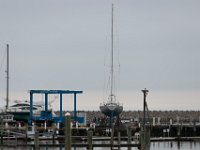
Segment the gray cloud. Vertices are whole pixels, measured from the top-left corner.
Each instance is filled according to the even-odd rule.
[[[15,1],[6,1],[0,0],[0,18],[1,22],[0,35],[0,55],[4,53],[6,43],[10,43],[11,71],[11,90],[16,91],[20,91],[26,89],[36,88],[63,89],[102,90],[106,68],[109,64],[104,65],[104,59],[109,63],[110,35],[111,1],[104,0],[100,1],[87,0],[83,1],[79,0],[75,1],[70,0],[66,1],[25,1],[21,0]],[[188,90],[200,90],[200,69],[198,65],[200,62],[200,41],[200,21],[198,18],[200,2],[195,0],[189,1],[178,0],[162,1],[155,0],[150,2],[126,0],[122,1],[115,1],[115,23],[114,28],[116,65],[120,63],[120,89],[125,90],[134,90],[148,87],[152,89],[171,90]],[[5,75],[1,71],[0,82],[1,82],[0,89],[4,91]]]

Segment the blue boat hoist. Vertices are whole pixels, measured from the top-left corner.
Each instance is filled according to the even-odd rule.
[[[78,121],[77,115],[76,104],[77,94],[81,94],[84,92],[82,91],[78,91],[62,90],[30,90],[30,111],[29,124],[31,125],[33,120],[37,120],[35,119],[42,120],[46,120],[46,121],[54,119],[54,123],[64,123],[65,119],[65,117],[63,117],[62,110],[63,110],[62,103],[63,98],[63,94],[73,94],[74,96],[74,113],[73,120]],[[37,117],[33,116],[33,95],[35,94],[44,94],[45,96],[45,108],[43,112],[42,110],[40,117]],[[60,95],[60,104],[59,117],[54,117],[52,116],[52,112],[49,112],[48,107],[48,95],[51,94],[56,94]]]

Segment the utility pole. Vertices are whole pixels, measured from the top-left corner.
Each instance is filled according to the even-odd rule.
[[[143,130],[145,130],[146,120],[146,97],[149,91],[145,88],[143,91],[142,89],[142,91],[144,95],[143,109]]]
[[[150,150],[150,132],[149,128],[146,127],[146,107],[147,109],[146,97],[149,91],[145,88],[143,91],[142,89],[142,91],[144,95],[144,100],[143,104],[144,104],[143,108],[144,106],[143,110],[144,108],[143,113],[143,123],[142,130],[140,132],[140,145],[141,143],[140,149],[143,150]]]

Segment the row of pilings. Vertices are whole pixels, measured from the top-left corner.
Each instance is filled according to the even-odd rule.
[[[115,128],[113,124],[111,128],[110,140],[110,144],[104,144],[106,143],[98,144],[94,144],[93,141],[93,134],[95,133],[94,130],[90,130],[90,128],[87,132],[87,144],[81,146],[86,147],[87,150],[93,150],[94,147],[110,147],[111,150],[116,149],[120,149],[120,147],[127,147],[128,149],[129,150],[132,148],[130,147],[136,147],[140,150],[149,150],[150,144],[150,128],[148,128],[148,127],[141,131],[140,132],[140,138],[139,143],[135,144],[132,143],[133,137],[133,129],[129,126],[128,125],[126,129],[127,135],[127,140],[126,138],[127,144],[122,144],[121,141],[122,137],[121,136],[121,132],[117,132],[117,143],[113,141],[116,141],[116,136],[114,136],[115,130],[114,132]],[[65,150],[71,150],[74,145],[74,143],[72,143],[72,133],[71,124],[70,115],[67,115],[66,117],[65,132],[64,130],[65,135],[64,140],[64,144]],[[35,137],[35,141],[34,142],[35,144],[34,149],[36,150],[40,150],[39,137],[36,131]]]

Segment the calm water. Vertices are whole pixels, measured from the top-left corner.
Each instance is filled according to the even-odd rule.
[[[181,143],[175,142],[153,142],[152,141],[150,150],[200,150],[200,141],[196,142],[179,142]],[[12,148],[0,147],[0,150],[32,150],[32,148],[24,147],[16,147]],[[43,150],[64,150],[64,147],[56,148],[52,148],[44,147],[40,149]],[[94,150],[110,150],[110,148],[94,148]],[[73,148],[73,150],[86,150],[86,148]],[[128,148],[121,148],[121,150],[128,150]],[[137,148],[133,148],[130,150],[138,150]]]

